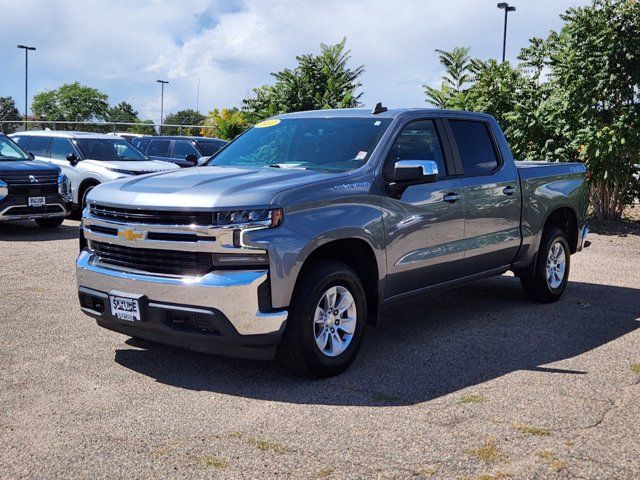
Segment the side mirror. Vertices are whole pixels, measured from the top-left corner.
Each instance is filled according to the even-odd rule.
[[[31,152],[27,152],[28,156],[31,160],[35,160],[35,155]]]
[[[436,161],[426,160],[400,160],[395,163],[394,170],[394,181],[401,183],[428,183],[436,181],[438,177],[438,167]]]
[[[193,164],[193,166],[197,166],[198,162],[197,156],[194,154],[189,154],[185,156],[185,160]]]
[[[75,166],[79,161],[78,157],[75,154],[71,153],[66,156],[67,161],[73,166]]]

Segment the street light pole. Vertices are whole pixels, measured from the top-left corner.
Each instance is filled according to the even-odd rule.
[[[506,45],[507,29],[508,13],[516,11],[516,6],[511,6],[506,2],[501,2],[496,5],[500,9],[505,9],[504,22],[503,43],[502,58],[502,62],[505,63],[506,53]]]
[[[25,130],[27,130],[28,110],[28,53],[30,50],[35,52],[36,48],[34,47],[23,45],[17,45],[17,48],[25,50],[25,107],[24,112]]]
[[[157,80],[157,82],[161,84],[161,114],[160,119],[159,134],[162,134],[163,112],[163,105],[164,89],[164,85],[170,83],[167,81],[161,80]]]

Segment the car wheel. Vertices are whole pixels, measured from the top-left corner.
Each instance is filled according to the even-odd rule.
[[[319,261],[305,268],[296,286],[290,308],[286,327],[278,351],[279,358],[290,368],[306,375],[318,377],[328,377],[336,375],[347,369],[354,360],[359,350],[364,332],[367,315],[367,306],[365,290],[357,274],[345,264],[332,261]]]
[[[533,276],[529,277],[521,277],[521,283],[527,296],[534,301],[542,303],[550,303],[559,299],[565,290],[568,282],[570,267],[570,250],[566,235],[563,231],[556,227],[546,229],[543,233],[534,271]]]
[[[55,228],[59,226],[63,223],[64,219],[64,217],[53,217],[51,218],[39,218],[34,220],[37,224],[37,225],[43,228]]]

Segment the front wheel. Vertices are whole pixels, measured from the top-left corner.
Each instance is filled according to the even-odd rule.
[[[37,224],[37,225],[43,228],[55,228],[59,226],[63,223],[64,219],[64,217],[60,216],[62,217],[42,218],[34,219]]]
[[[286,327],[278,353],[279,358],[290,368],[307,375],[319,377],[328,377],[336,375],[347,369],[354,360],[359,350],[363,335],[367,316],[367,306],[365,290],[357,274],[345,264],[332,261],[321,261],[311,265],[302,273],[293,295]]]
[[[565,290],[568,282],[570,267],[570,250],[566,235],[563,231],[555,227],[544,230],[537,258],[533,277],[521,277],[521,283],[527,296],[533,300],[542,303],[550,303],[559,299]]]

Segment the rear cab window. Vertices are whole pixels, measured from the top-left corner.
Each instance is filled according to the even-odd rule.
[[[449,120],[449,125],[452,131],[461,161],[464,175],[479,175],[491,173],[498,168],[500,162],[487,124],[483,122],[464,120]]]

